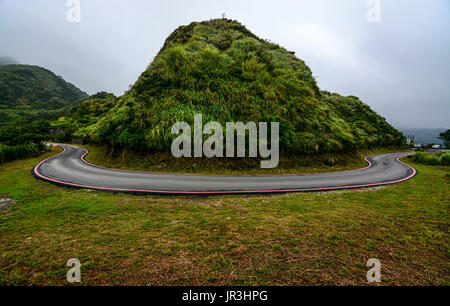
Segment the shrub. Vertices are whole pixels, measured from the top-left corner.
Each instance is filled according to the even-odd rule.
[[[414,156],[413,157],[414,160],[420,163],[430,165],[450,165],[450,153],[445,153],[439,156],[438,154],[430,154],[423,152],[416,152]]]
[[[440,164],[443,165],[450,165],[450,153],[448,152],[441,155],[440,160]]]
[[[38,145],[34,143],[29,143],[27,144],[15,145],[11,146],[0,144],[0,164],[22,158],[28,157],[39,153],[39,152],[43,147],[43,145]]]

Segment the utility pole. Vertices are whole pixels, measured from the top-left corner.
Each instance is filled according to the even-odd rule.
[[[225,19],[226,14],[224,13],[222,13],[222,18]]]

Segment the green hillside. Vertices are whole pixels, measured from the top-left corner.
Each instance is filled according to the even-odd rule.
[[[40,119],[49,119],[53,118],[62,110],[87,97],[88,95],[70,83],[46,69],[37,66],[23,65],[6,65],[0,67],[0,125],[5,125],[17,120],[22,120],[32,121]]]
[[[84,127],[94,124],[100,117],[104,116],[107,112],[113,108],[117,100],[116,96],[114,94],[105,92],[99,92],[89,97],[73,108],[63,116],[56,121],[52,122],[52,126],[64,129],[68,140],[72,136],[85,138],[88,136],[82,133]]]
[[[177,121],[184,121],[192,124],[194,113],[203,113],[203,121],[234,122],[238,121],[271,122],[280,122],[280,149],[284,152],[298,153],[321,152],[340,152],[362,147],[394,145],[403,143],[403,136],[378,115],[356,97],[346,97],[320,91],[308,66],[291,52],[273,43],[260,39],[235,20],[217,19],[179,27],[168,37],[159,53],[128,92],[117,100],[113,108],[94,123],[79,132],[94,142],[115,147],[132,147],[136,149],[153,151],[168,150],[172,141],[171,126]]]

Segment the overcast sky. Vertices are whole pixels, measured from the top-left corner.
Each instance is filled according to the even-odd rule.
[[[236,19],[261,38],[269,39],[292,51],[309,65],[317,79],[320,88],[345,95],[356,95],[397,127],[419,127],[450,128],[450,0],[380,0],[380,22],[369,22],[367,18],[367,0],[312,0],[308,1],[222,0],[152,0],[81,0],[81,22],[67,22],[67,0],[0,0],[0,56],[10,56],[25,64],[39,65],[51,70],[90,94],[100,91],[108,91],[120,95],[134,82],[158,52],[167,36],[181,24],[221,17],[224,12],[227,18]]]

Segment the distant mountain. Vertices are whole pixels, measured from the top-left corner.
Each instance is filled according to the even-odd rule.
[[[6,125],[15,120],[23,119],[29,121],[40,119],[53,119],[61,109],[70,107],[89,96],[72,84],[66,81],[61,77],[46,69],[37,66],[23,65],[6,65],[0,67],[0,125]]]
[[[0,66],[20,64],[18,61],[10,57],[4,56],[2,57],[0,57]]]
[[[448,129],[442,128],[399,128],[399,129],[405,136],[409,137],[414,136],[414,142],[417,144],[442,144],[443,142],[442,140],[438,138],[440,133],[444,132]]]

